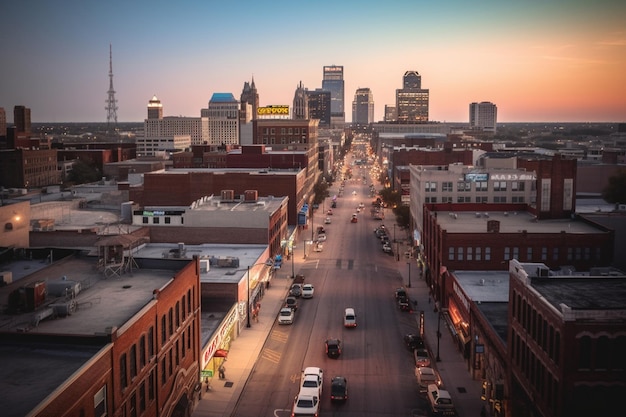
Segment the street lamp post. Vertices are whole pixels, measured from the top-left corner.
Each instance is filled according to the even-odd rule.
[[[246,327],[249,328],[251,327],[250,316],[250,266],[248,266],[247,269],[247,306],[246,310],[247,316],[247,322]]]
[[[437,336],[437,348],[436,361],[439,362],[441,361],[440,354],[440,344],[441,334],[440,330],[441,316],[441,309],[438,313],[438,317]]]
[[[292,244],[290,248],[290,252],[292,271],[291,278],[294,279],[295,279],[294,259],[293,246]]]
[[[408,288],[411,288],[411,261],[409,261],[408,263],[407,261],[408,269]]]

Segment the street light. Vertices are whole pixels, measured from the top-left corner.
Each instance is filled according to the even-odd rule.
[[[441,333],[440,329],[441,317],[445,309],[446,312],[448,310],[440,307],[439,311],[437,333],[437,350],[436,361],[439,362],[441,361],[440,354],[440,345]]]
[[[407,261],[408,269],[408,288],[411,288],[411,261],[409,261],[408,263]]]

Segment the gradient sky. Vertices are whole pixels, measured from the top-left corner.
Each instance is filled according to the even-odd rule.
[[[0,9],[0,106],[5,108],[9,124],[13,121],[13,106],[24,105],[32,109],[32,122],[106,122],[105,103],[109,86],[109,43],[113,49],[113,69],[119,122],[141,122],[147,117],[146,104],[154,94],[163,102],[165,116],[198,116],[215,92],[232,93],[238,100],[245,82],[254,78],[262,105],[291,104],[300,80],[310,91],[321,87],[323,65],[344,65],[346,120],[351,122],[351,104],[357,88],[369,87],[374,95],[376,121],[382,120],[385,105],[395,105],[395,90],[402,87],[403,72],[416,69],[422,77],[422,87],[430,90],[430,121],[467,122],[469,102],[491,101],[498,106],[498,122],[625,122],[626,114],[626,2],[611,0],[495,0],[455,1],[390,0],[240,1],[82,0],[23,0],[4,3]]]

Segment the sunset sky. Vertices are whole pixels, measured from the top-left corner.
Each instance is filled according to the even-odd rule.
[[[32,109],[32,122],[106,122],[105,103],[109,86],[109,43],[113,50],[113,69],[119,122],[143,122],[148,101],[154,94],[164,103],[164,116],[199,116],[214,93],[232,93],[238,100],[245,82],[254,78],[262,105],[291,104],[300,80],[310,91],[321,87],[323,65],[344,65],[346,120],[351,121],[351,105],[357,88],[369,87],[374,94],[376,122],[382,120],[385,105],[395,105],[395,90],[402,87],[402,77],[406,70],[417,70],[422,77],[422,87],[430,90],[430,121],[467,122],[470,102],[491,101],[498,106],[498,122],[626,122],[626,2],[601,0],[451,1],[394,0],[236,1],[153,1],[26,0],[3,2],[0,27],[0,106],[5,108],[8,123],[13,122],[13,106],[24,105]]]

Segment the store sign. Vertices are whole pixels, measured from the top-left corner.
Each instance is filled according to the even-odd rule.
[[[257,114],[261,116],[272,115],[280,115],[289,116],[289,105],[269,105],[271,106],[261,107],[257,108]]]
[[[237,319],[237,309],[232,309],[229,315],[226,317],[221,326],[215,333],[203,355],[202,368],[203,368],[219,349],[223,341],[224,341],[234,325]]]
[[[494,181],[519,181],[532,180],[536,180],[536,178],[534,174],[492,174],[490,178]]]
[[[468,173],[464,175],[465,179],[465,181],[480,182],[488,181],[489,177],[489,173]]]

